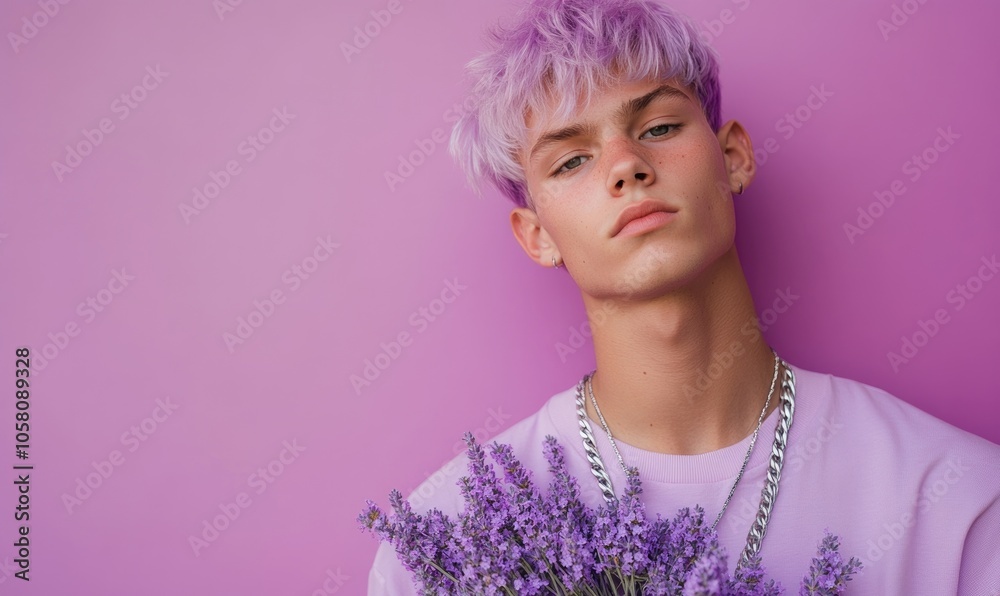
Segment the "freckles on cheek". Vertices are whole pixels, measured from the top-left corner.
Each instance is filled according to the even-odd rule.
[[[680,154],[671,156],[668,160],[662,160],[657,163],[662,168],[670,168],[686,160],[686,154],[682,153]]]

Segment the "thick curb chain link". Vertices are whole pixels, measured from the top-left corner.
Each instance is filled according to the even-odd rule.
[[[784,460],[784,453],[795,407],[795,377],[790,367],[785,364],[785,373],[782,384],[781,416],[775,432],[775,436],[768,468],[766,484],[762,490],[760,506],[755,521],[748,534],[747,542],[741,557],[740,566],[746,565],[751,557],[758,553],[767,528],[768,521],[777,495],[779,482]]]
[[[576,393],[577,410],[580,433],[591,469],[607,502],[611,503],[615,500],[615,496],[610,477],[606,471],[600,456],[596,448],[595,441],[585,411],[584,388],[587,375],[577,384]]]
[[[739,566],[745,566],[751,557],[758,553],[765,535],[769,518],[777,496],[779,482],[784,460],[784,453],[795,407],[795,375],[785,361],[781,360],[784,371],[781,390],[780,419],[775,432],[775,437],[769,462],[766,483],[762,490],[760,506],[755,520],[748,534],[747,542],[742,553]],[[576,400],[579,430],[590,467],[607,502],[612,504],[616,499],[611,480],[598,453],[585,409],[584,389],[587,375],[576,386]]]

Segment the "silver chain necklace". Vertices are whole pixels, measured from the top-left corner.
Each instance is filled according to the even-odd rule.
[[[712,526],[713,531],[726,509],[746,468],[774,389],[779,365],[784,363],[785,367],[780,407],[781,417],[777,426],[765,485],[762,491],[761,500],[756,519],[750,530],[739,564],[744,565],[759,551],[778,489],[778,484],[783,463],[783,455],[794,411],[795,379],[790,367],[772,350],[775,360],[774,372],[767,400],[762,411],[738,476]],[[576,389],[576,401],[580,432],[591,468],[606,500],[609,504],[617,501],[611,481],[595,443],[585,410],[584,387],[589,390],[591,400],[623,469],[627,473],[627,469],[607,424],[596,402],[591,383],[595,370],[581,380]]]
[[[716,527],[729,503],[746,468],[756,441],[759,430],[772,397],[777,376],[780,359],[772,352],[774,359],[774,368],[771,383],[764,407],[761,412],[748,449],[746,453],[739,473],[726,499],[724,504],[712,526],[713,531]],[[592,386],[593,373],[586,378],[587,388],[593,405],[607,434],[610,443],[617,456],[623,470],[627,474],[628,470],[618,449],[608,425],[597,403]]]

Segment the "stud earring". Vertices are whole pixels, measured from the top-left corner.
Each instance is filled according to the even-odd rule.
[[[742,195],[743,193],[743,184],[741,181],[739,184],[739,189],[737,193],[737,194]]]
[[[558,263],[557,264],[556,258],[554,255],[552,258],[552,262],[553,268],[558,268],[562,265]]]

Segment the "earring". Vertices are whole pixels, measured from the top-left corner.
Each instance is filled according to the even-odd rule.
[[[737,194],[742,195],[743,193],[743,184],[741,181],[739,184],[739,189]]]
[[[558,268],[562,265],[561,264],[557,264],[556,258],[554,255],[552,258],[552,263],[554,268]]]

